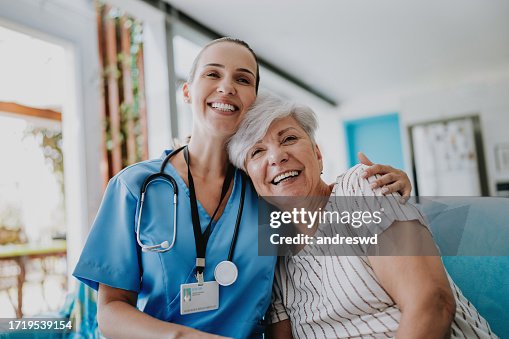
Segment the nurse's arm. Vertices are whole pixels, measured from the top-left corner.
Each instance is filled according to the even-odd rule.
[[[392,298],[401,310],[401,318],[395,338],[415,339],[420,338],[450,338],[450,326],[455,314],[455,302],[448,279],[439,254],[428,230],[416,221],[397,221],[383,233],[381,237],[390,237],[396,246],[392,256],[372,256],[368,257],[375,274],[382,286]]]
[[[192,339],[197,338],[218,339],[223,337],[202,332],[188,327],[159,320],[140,311],[136,307],[137,293],[100,284],[98,296],[98,309],[97,320],[102,334],[108,338],[181,338],[187,338]]]
[[[392,167],[388,165],[374,164],[368,159],[364,153],[359,152],[358,157],[361,163],[370,167],[365,169],[364,178],[368,178],[375,175],[379,175],[378,179],[373,178],[370,182],[373,186],[373,188],[382,187],[382,194],[387,195],[396,192],[400,193],[405,201],[409,198],[412,190],[411,182],[407,174],[403,171]]]
[[[286,319],[279,322],[274,323],[267,326],[266,334],[266,338],[269,339],[291,339],[293,338],[291,328],[291,324],[289,319]]]

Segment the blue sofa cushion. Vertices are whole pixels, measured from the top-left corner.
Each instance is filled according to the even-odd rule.
[[[483,317],[487,319],[493,331],[502,338],[509,338],[509,323],[507,319],[507,311],[509,307],[509,199],[485,197],[467,198],[452,197],[435,199],[423,199],[419,205],[428,220],[434,238],[443,256],[444,265],[451,276],[467,298],[473,303]]]

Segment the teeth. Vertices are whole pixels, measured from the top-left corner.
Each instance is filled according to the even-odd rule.
[[[210,105],[214,108],[224,111],[234,111],[235,109],[236,108],[232,105],[223,103],[213,103]]]
[[[273,179],[273,181],[276,185],[277,184],[283,180],[289,177],[294,177],[299,175],[299,172],[295,171],[290,171],[279,175]]]

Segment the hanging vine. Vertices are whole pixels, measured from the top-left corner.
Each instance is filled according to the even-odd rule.
[[[114,21],[117,38],[116,54],[116,61],[113,65],[104,58],[103,81],[106,85],[104,93],[108,96],[108,79],[114,78],[118,86],[119,100],[118,113],[120,117],[120,130],[113,130],[109,119],[112,108],[108,106],[104,127],[106,148],[110,158],[115,146],[113,138],[115,132],[122,151],[122,163],[124,167],[139,161],[145,160],[144,150],[147,139],[141,124],[140,101],[140,96],[144,95],[144,89],[140,87],[140,80],[139,57],[142,52],[143,30],[142,22],[114,7],[110,7],[101,1],[97,1],[97,9],[103,22]],[[125,31],[129,34],[129,51],[123,51],[120,42]],[[130,101],[126,100],[124,89],[128,80],[130,84],[132,96]],[[132,149],[128,148],[129,139],[135,141],[131,141]],[[128,76],[122,72],[129,67]],[[106,45],[102,48],[107,49]],[[104,23],[101,27],[105,27]]]

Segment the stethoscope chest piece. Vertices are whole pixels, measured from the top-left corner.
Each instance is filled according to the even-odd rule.
[[[214,271],[214,275],[215,279],[219,285],[224,286],[228,286],[232,284],[237,280],[238,274],[238,270],[236,265],[231,261],[226,260],[219,263],[216,267]]]

